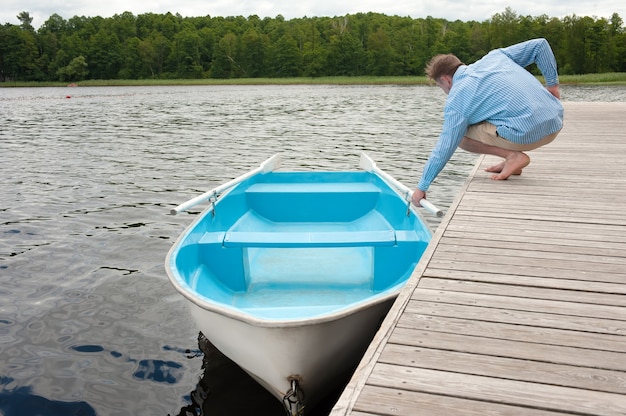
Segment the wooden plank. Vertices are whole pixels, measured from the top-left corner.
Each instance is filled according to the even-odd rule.
[[[504,215],[513,216],[520,208],[507,210],[515,202],[525,207],[532,212],[540,216],[540,220],[545,220],[557,213],[566,213],[577,214],[582,218],[588,220],[583,222],[592,222],[599,216],[619,219],[619,215],[614,210],[624,198],[621,189],[615,186],[608,189],[599,189],[592,193],[587,192],[577,200],[571,196],[578,191],[573,184],[569,186],[562,184],[558,187],[533,185],[531,180],[518,187],[514,188],[514,192],[506,188],[499,189],[489,188],[491,192],[486,192],[484,188],[475,189],[466,195],[474,195],[484,197],[479,201],[464,201],[460,206],[460,211],[482,211],[486,214],[500,213]],[[587,186],[602,186],[599,184],[591,183]],[[586,202],[592,200],[596,205]],[[544,200],[538,199],[542,197],[549,199]],[[531,192],[535,199],[530,198]],[[475,188],[480,184],[474,183]],[[489,186],[486,182],[483,186]]]
[[[601,236],[601,241],[605,240],[617,242],[626,242],[626,237],[623,226],[613,225],[582,224],[580,223],[572,224],[565,222],[552,222],[539,220],[500,218],[477,218],[454,212],[455,221],[450,223],[446,231],[451,230],[466,230],[473,232],[482,230],[489,233],[495,233],[499,234],[510,229],[528,235],[536,235],[547,238],[556,237],[560,235],[580,241],[584,241],[590,237]]]
[[[377,362],[370,377],[370,385],[394,388],[400,390],[429,393],[505,404],[518,405],[539,409],[561,411],[579,414],[598,414],[622,416],[626,413],[626,402],[623,395],[611,393],[511,380],[502,379],[434,370],[396,366]]]
[[[494,249],[492,254],[488,253],[470,253],[463,251],[449,251],[446,249],[440,249],[433,257],[434,260],[446,260],[466,264],[489,264],[503,266],[500,271],[511,270],[513,274],[517,274],[517,266],[526,267],[531,266],[547,268],[562,272],[561,276],[563,277],[570,271],[578,271],[602,274],[608,274],[617,275],[626,273],[626,266],[620,262],[604,262],[588,261],[584,258],[571,259],[563,258],[553,258],[540,252],[531,252],[533,253],[520,252],[513,256],[505,256],[511,251]]]
[[[423,276],[420,280],[419,288],[450,292],[458,292],[487,295],[500,295],[505,292],[508,296],[526,298],[552,300],[581,303],[626,307],[626,297],[624,294],[602,293],[578,290],[574,290],[569,286],[567,290],[562,289],[543,287],[537,287],[521,285],[513,279],[509,279],[505,282],[491,283],[468,280],[457,280],[442,278],[435,278]],[[624,285],[613,285],[618,287],[625,291]],[[588,287],[584,289],[593,289]]]
[[[552,416],[563,415],[563,413],[550,412],[531,408],[523,408],[495,403],[488,401],[478,401],[444,395],[435,395],[419,392],[394,389],[369,385],[364,387],[363,394],[355,406],[355,411],[350,414],[353,416],[387,415],[410,416],[420,415],[437,416],[459,415],[462,408],[462,416],[518,416],[522,413],[526,416]]]
[[[445,319],[441,322],[448,322],[454,327],[473,334],[442,332],[437,332],[433,330],[423,330],[398,326],[389,340],[388,345],[394,344],[415,347],[436,349],[444,351],[450,351],[512,358],[547,363],[616,371],[624,373],[626,369],[626,354],[622,352],[608,351],[569,345],[556,345],[539,342],[545,340],[552,343],[552,339],[542,338],[532,332],[532,328],[524,328],[516,334],[510,325],[507,330],[505,324],[495,324],[485,325],[464,323],[458,319]],[[491,329],[498,331],[488,337],[475,333],[476,329]],[[513,338],[516,336],[521,339],[515,340],[501,338],[512,332]],[[576,340],[571,337],[570,343],[577,344],[585,343],[580,340]],[[537,337],[533,343],[533,338],[522,339],[524,336]],[[435,325],[434,329],[443,329]],[[555,331],[544,331],[548,334]],[[455,321],[461,323],[456,326]]]
[[[437,271],[442,269],[472,273],[476,272],[497,274],[508,273],[512,276],[529,276],[560,279],[561,280],[566,279],[595,282],[600,282],[620,284],[626,281],[626,273],[606,273],[593,271],[570,269],[554,269],[542,267],[541,264],[529,266],[516,264],[512,267],[509,265],[483,263],[479,262],[464,262],[453,260],[438,259],[431,259],[428,265],[427,273],[437,274]]]
[[[516,182],[515,187],[506,187],[493,188],[486,177],[484,180],[472,182],[467,194],[474,193],[485,194],[489,196],[502,195],[533,195],[537,197],[546,196],[550,197],[557,196],[562,196],[566,198],[571,198],[573,193],[580,192],[580,184],[571,178],[560,178],[552,179],[548,184],[538,178],[521,175],[525,178]],[[591,170],[586,171],[579,171],[575,178],[580,178],[580,176],[590,176],[589,180],[585,180],[585,186],[598,188],[592,192],[585,192],[585,196],[593,195],[597,198],[604,202],[610,202],[615,201],[614,197],[619,200],[624,196],[619,190],[625,188],[626,184],[620,181],[616,184],[612,183],[613,187],[607,189],[601,188],[606,181],[592,176],[594,172]],[[591,216],[595,211],[588,206],[588,211]],[[533,172],[537,174],[542,172]],[[562,159],[559,163],[563,163]]]
[[[541,220],[546,221],[568,221],[574,223],[597,224],[614,224],[622,226],[626,225],[626,218],[618,215],[614,215],[609,218],[604,218],[596,215],[592,216],[587,213],[580,212],[571,214],[563,212],[553,213],[547,213],[545,212],[527,213],[518,212],[514,213],[508,212],[501,213],[500,217],[504,218],[521,219]],[[496,213],[483,210],[473,209],[466,209],[459,206],[458,213],[480,217],[498,217]]]
[[[573,210],[567,211],[557,211],[555,210],[549,211],[550,206],[538,207],[535,209],[530,209],[526,212],[514,212],[508,211],[504,208],[498,209],[489,209],[481,207],[462,206],[456,211],[460,214],[467,214],[479,218],[499,218],[526,219],[546,221],[567,221],[573,223],[595,224],[600,225],[609,224],[622,226],[626,225],[626,219],[614,209],[609,213],[598,213],[591,215],[587,212],[577,211]]]
[[[535,244],[531,243],[525,244],[522,251],[518,244],[509,244],[505,242],[486,242],[483,240],[477,240],[461,241],[457,239],[450,239],[443,237],[438,253],[448,252],[457,253],[459,252],[482,255],[486,255],[491,257],[528,258],[538,259],[563,260],[569,263],[572,261],[578,261],[588,263],[597,263],[619,265],[623,265],[622,270],[626,270],[626,252],[620,249],[611,250],[606,248],[594,251],[581,246],[579,250],[565,246],[560,246],[545,244]]]
[[[581,201],[581,196],[574,198],[571,191],[564,194],[550,195],[529,195],[525,193],[515,194],[507,193],[504,199],[500,193],[468,192],[456,211],[461,214],[484,217],[520,218],[546,221],[551,220],[559,222],[569,221],[579,223],[625,225],[626,221],[619,207],[623,207],[624,195],[623,189],[613,187],[590,199],[589,195],[585,195],[586,199],[595,200],[601,199],[597,203],[598,208],[592,211],[588,205]],[[524,209],[520,210],[521,205]]]
[[[430,266],[423,274],[420,280],[420,287],[435,279],[445,279],[457,282],[481,282],[499,284],[512,285],[535,288],[556,289],[565,289],[576,292],[583,292],[592,291],[604,300],[604,296],[613,294],[618,295],[617,301],[611,300],[615,298],[611,296],[606,297],[607,301],[597,301],[601,304],[606,304],[621,305],[624,301],[623,299],[626,294],[626,286],[622,283],[610,283],[593,281],[551,278],[519,275],[512,276],[507,274],[499,273],[474,272],[446,269],[438,269]],[[533,297],[531,292],[529,297]]]
[[[441,317],[452,317],[461,316],[478,321],[507,323],[519,325],[530,325],[539,327],[563,329],[599,334],[607,334],[618,335],[626,332],[626,321],[603,318],[576,316],[569,316],[563,313],[553,313],[501,308],[468,306],[445,303],[429,302],[413,300],[406,306],[406,313],[411,313]],[[524,308],[521,304],[518,308]]]
[[[388,343],[378,362],[400,366],[421,368],[508,379],[609,392],[621,394],[626,394],[626,372],[568,365],[549,363],[516,358],[425,348],[394,344]]]
[[[524,208],[523,214],[531,213],[542,214],[546,216],[557,214],[579,215],[590,220],[598,216],[620,219],[621,212],[614,210],[619,208],[624,197],[622,190],[612,187],[597,193],[606,196],[599,209],[591,211],[589,204],[584,201],[580,201],[580,195],[573,195],[569,189],[564,192],[551,195],[538,195],[521,192],[521,188],[514,188],[516,193],[506,192],[507,198],[502,198],[502,193],[468,192],[459,206],[459,210],[483,210],[489,213],[515,214],[519,209],[521,203]],[[607,192],[611,194],[615,194],[618,198],[608,198]],[[506,190],[511,189],[510,183]]]
[[[615,321],[616,325],[626,324],[626,308],[608,305],[599,305],[562,301],[509,296],[504,290],[498,295],[457,292],[424,289],[420,288],[414,291],[411,297],[412,301],[406,307],[417,307],[425,302],[508,310],[525,311],[536,313],[564,315],[571,318],[578,317],[590,317],[596,319]]]
[[[442,238],[443,241],[450,239],[452,244],[461,244],[470,245],[479,244],[483,246],[521,249],[519,248],[534,247],[544,250],[557,251],[567,251],[585,254],[595,254],[602,253],[613,256],[626,256],[626,236],[624,236],[625,241],[615,241],[604,235],[596,234],[581,241],[577,234],[568,239],[569,234],[563,232],[557,235],[553,232],[537,230],[533,233],[526,232],[527,229],[517,229],[512,227],[501,231],[492,229],[476,228],[457,230],[448,228]]]
[[[478,337],[469,339],[457,339],[456,342],[476,342],[480,344],[473,346],[460,344],[455,347],[449,345],[442,349],[453,349],[463,351],[480,353],[494,347],[495,340],[501,340],[500,345],[505,345],[521,357],[525,357],[532,352],[539,351],[548,353],[540,358],[536,356],[531,359],[593,367],[626,371],[625,347],[623,338],[611,335],[515,324],[485,321],[477,321],[455,317],[436,316],[405,313],[398,321],[395,330],[390,338],[393,342],[419,346],[423,346],[431,338],[400,339],[395,338],[409,330],[419,331],[420,337],[429,332],[437,333],[436,340],[442,337],[441,333],[463,336]],[[573,356],[574,361],[564,361]],[[562,351],[562,357],[557,351]],[[584,352],[585,356],[579,356]]]
[[[519,192],[525,188],[510,185],[512,184],[503,182],[491,187],[491,192],[476,192],[468,191],[459,205],[467,207],[475,206],[480,207],[487,207],[491,209],[499,209],[506,208],[519,210],[521,201],[526,204],[523,207],[523,211],[533,210],[537,205],[542,206],[551,206],[553,211],[558,211],[585,212],[590,213],[590,206],[580,199],[581,194],[572,194],[569,189],[561,195],[537,195],[533,193],[529,193]],[[595,191],[587,191],[584,195],[597,193],[602,195],[607,191],[615,191],[619,198],[605,202],[604,206],[613,207],[620,205],[620,201],[626,198],[620,189],[615,189],[615,184],[611,183],[606,189],[596,187]],[[507,194],[508,198],[499,200],[497,205],[491,206],[485,202],[490,203],[497,199],[503,193]],[[524,184],[531,185],[532,181],[524,179]],[[571,204],[570,201],[578,201],[578,204]],[[602,211],[592,211],[595,213],[602,213]],[[538,185],[534,187],[542,187]]]
[[[590,235],[586,240],[582,241],[578,238],[569,238],[567,233],[556,234],[552,232],[537,230],[534,234],[527,233],[522,229],[512,227],[505,231],[499,232],[492,229],[470,230],[447,230],[442,238],[446,244],[457,244],[473,246],[506,248],[517,250],[524,249],[545,251],[565,252],[592,255],[601,255],[615,257],[626,257],[626,241],[614,241],[621,239],[621,236],[614,240],[605,235]]]
[[[562,269],[545,267],[541,264],[531,265],[522,265],[513,263],[511,268],[511,263],[497,264],[485,263],[478,261],[466,261],[464,262],[459,259],[445,259],[438,255],[436,259],[432,258],[428,264],[428,271],[439,269],[444,269],[471,272],[478,272],[498,274],[499,273],[508,273],[512,276],[530,276],[550,278],[580,280],[594,282],[601,282],[621,284],[626,281],[626,273],[613,273],[595,270],[581,270],[576,268],[568,269]]]

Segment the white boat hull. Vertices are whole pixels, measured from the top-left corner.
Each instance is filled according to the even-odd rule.
[[[278,399],[282,401],[291,387],[291,379],[295,378],[306,397],[306,403],[316,403],[341,385],[358,363],[395,298],[383,300],[353,312],[326,321],[312,324],[302,323],[297,325],[276,323],[270,326],[260,326],[254,322],[247,322],[212,311],[190,303],[190,311],[201,332],[226,356],[236,363],[262,386]]]

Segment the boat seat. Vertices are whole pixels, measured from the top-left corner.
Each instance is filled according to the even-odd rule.
[[[369,230],[367,231],[312,231],[290,232],[252,232],[240,231],[226,232],[223,241],[224,247],[268,247],[285,248],[308,247],[346,247],[369,246],[392,246],[396,244],[396,237],[393,230]]]
[[[277,248],[324,247],[393,246],[400,242],[415,242],[420,241],[420,236],[413,231],[395,230],[384,230],[370,231],[356,231],[344,232],[326,231],[278,232],[251,232],[241,231],[219,232],[206,232],[199,240],[198,244],[219,244],[225,247],[273,247]]]
[[[353,221],[373,210],[379,200],[381,193],[380,189],[371,183],[357,182],[347,182],[343,183],[258,183],[251,186],[245,193],[249,209],[253,211],[259,216],[275,222],[314,222]]]
[[[250,186],[246,191],[247,195],[263,194],[290,193],[296,194],[309,193],[318,194],[322,193],[331,194],[357,193],[380,194],[380,188],[372,183],[366,182],[298,182],[275,182],[271,183],[257,183]]]

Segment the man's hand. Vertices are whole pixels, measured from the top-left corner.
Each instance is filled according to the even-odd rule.
[[[559,85],[558,84],[551,86],[547,86],[546,89],[554,96],[558,99],[560,100],[561,96],[560,97],[560,92]]]
[[[419,189],[417,189],[413,192],[412,197],[412,202],[415,206],[419,207],[421,206],[419,202],[421,199],[425,199],[426,197],[426,193],[423,191]]]

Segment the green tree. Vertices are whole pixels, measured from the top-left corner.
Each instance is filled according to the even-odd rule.
[[[326,75],[327,51],[325,47],[325,42],[320,29],[323,19],[319,18],[313,18],[311,19],[303,19],[300,23],[300,28],[303,38],[301,51],[302,57],[302,75],[307,76],[314,77]]]
[[[118,77],[122,79],[132,79],[147,78],[150,74],[144,69],[143,62],[139,53],[139,47],[142,41],[137,37],[133,37],[126,40],[122,48],[122,64],[119,72],[118,73]]]
[[[28,81],[35,80],[35,76],[37,72],[37,65],[38,51],[34,32],[22,28],[19,26],[11,25],[4,28],[0,36],[0,76],[3,81],[10,80]]]
[[[121,45],[116,35],[101,29],[93,36],[89,40],[88,44],[87,61],[89,65],[89,72],[93,79],[116,79],[121,68],[123,60],[121,50]]]
[[[611,65],[611,71],[620,72],[626,72],[626,33],[624,30],[624,24],[622,18],[617,13],[613,13],[610,20],[609,31],[609,45]]]
[[[443,36],[445,35],[447,28],[447,21],[440,19],[436,19],[430,16],[425,19],[418,19],[417,24],[418,36],[415,42],[416,52],[416,56],[420,69],[423,69],[433,56],[440,53],[448,53],[450,52],[443,42]]]
[[[172,65],[176,67],[175,73],[178,78],[202,78],[203,70],[200,60],[200,38],[197,32],[190,27],[187,27],[174,36],[173,48],[169,58],[173,61]]]
[[[573,16],[564,18],[565,31],[564,38],[564,52],[567,57],[564,69],[566,73],[581,74],[585,72],[586,64],[586,47],[585,34],[588,23],[587,19],[592,20],[589,18],[579,18],[574,15]]]
[[[234,33],[230,32],[225,35],[222,38],[215,49],[210,72],[210,78],[222,78],[226,79],[235,77],[239,74],[243,74],[243,70],[240,65],[236,60],[237,54],[238,38]]]
[[[142,68],[141,73],[147,73],[149,78],[160,78],[164,71],[166,57],[169,56],[171,48],[169,40],[164,37],[161,33],[155,30],[145,39],[140,41],[137,46],[137,53],[140,59]]]
[[[266,67],[266,57],[268,53],[269,43],[269,39],[267,35],[260,34],[255,28],[251,27],[242,35],[241,40],[242,51],[241,55],[242,59],[242,66],[245,76],[254,78],[264,76],[267,74]]]
[[[39,33],[53,33],[59,35],[66,33],[68,29],[68,25],[66,21],[58,14],[54,13],[46,20],[39,30]]]
[[[297,42],[291,34],[285,33],[273,46],[270,53],[271,59],[271,70],[270,75],[274,77],[294,77],[302,75],[300,71],[302,58]]]
[[[165,36],[168,40],[173,40],[175,35],[180,31],[180,26],[182,18],[178,15],[175,16],[168,12],[168,13],[162,16],[157,16],[156,29]]]
[[[349,24],[349,17],[345,16],[344,18],[333,21],[333,28],[334,34],[330,37],[328,60],[328,66],[334,75],[351,76],[361,75],[364,73],[367,57],[363,48],[362,42],[351,32]]]
[[[128,39],[133,38],[137,36],[137,26],[136,17],[132,13],[127,11],[120,15],[116,14],[112,18],[107,20],[110,31],[116,35],[121,43],[123,43]]]
[[[369,34],[367,43],[368,47],[367,53],[368,57],[367,73],[373,75],[380,76],[393,74],[393,69],[395,58],[390,39],[386,32],[382,27],[380,27],[374,32]]]
[[[390,31],[391,33],[391,46],[394,50],[398,61],[393,72],[394,75],[417,75],[422,74],[425,65],[426,57],[419,47],[419,40],[420,36],[419,27],[412,19],[406,18],[398,18],[393,21]]]
[[[585,48],[586,52],[585,57],[585,63],[584,72],[591,73],[605,72],[610,71],[610,63],[608,35],[608,29],[607,31],[608,22],[604,19],[600,19],[588,25],[585,31]]]
[[[200,61],[205,72],[208,73],[210,70],[214,53],[216,41],[216,34],[214,29],[209,27],[203,27],[198,31],[199,39],[200,39],[199,43]]]
[[[518,42],[518,37],[517,33],[520,23],[520,19],[515,11],[508,6],[503,13],[497,13],[493,15],[491,19],[490,29],[491,49],[509,46]]]
[[[471,38],[468,25],[459,21],[449,22],[446,27],[443,37],[443,42],[446,46],[446,49],[451,53],[455,54],[463,62],[472,62],[475,60],[471,51],[470,42]]]
[[[58,70],[57,73],[58,76],[61,81],[78,81],[82,80],[87,76],[88,72],[88,65],[83,56],[79,56],[71,60],[71,61],[68,65]]]
[[[29,12],[21,11],[17,16],[18,19],[21,23],[21,29],[29,31],[34,32],[34,29],[32,25],[33,18],[31,17]]]
[[[37,35],[38,39],[39,53],[38,65],[42,72],[42,79],[47,80],[56,79],[56,73],[60,67],[53,65],[61,47],[61,38],[66,34],[67,28],[66,22],[62,17],[57,14],[52,14],[39,29]]]

